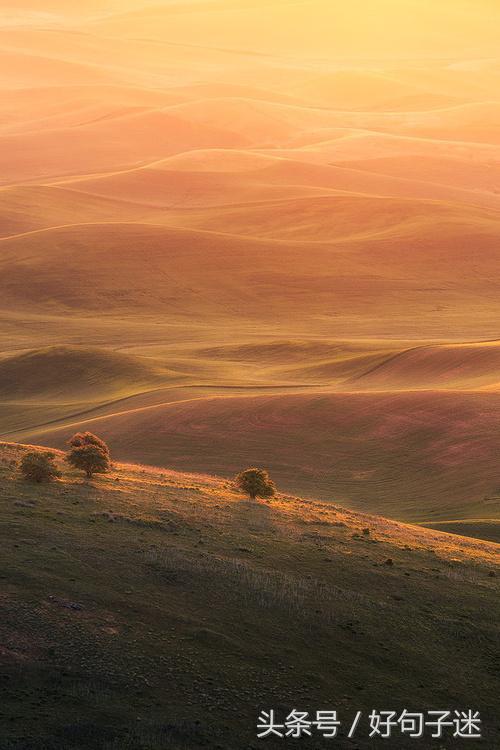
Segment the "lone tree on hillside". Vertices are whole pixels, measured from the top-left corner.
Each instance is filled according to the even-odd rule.
[[[88,479],[92,478],[95,473],[106,473],[110,467],[110,452],[108,447],[104,441],[95,435],[89,432],[83,433],[76,433],[69,442],[70,449],[65,458],[66,461],[75,468],[84,471]]]
[[[24,455],[20,463],[20,469],[24,478],[28,481],[39,483],[51,481],[61,476],[61,474],[54,462],[55,454],[50,452],[42,452],[32,451]]]
[[[80,432],[75,434],[70,440],[69,445],[73,447],[81,447],[85,445],[90,445],[95,446],[101,450],[105,454],[109,457],[110,453],[109,448],[103,440],[94,434],[88,431],[86,432]]]
[[[276,488],[274,483],[270,478],[266,470],[255,468],[250,468],[237,475],[235,481],[238,488],[249,496],[254,501],[257,497],[266,498],[274,497],[276,493]]]

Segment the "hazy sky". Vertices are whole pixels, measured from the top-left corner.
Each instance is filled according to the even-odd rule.
[[[159,2],[140,0],[82,0],[78,3],[69,3],[65,0],[9,0],[0,12],[3,23],[50,24],[60,21],[82,24],[84,19],[109,16],[103,25],[103,31],[112,35],[132,35],[183,43],[250,50],[270,54],[281,54],[320,57],[400,57],[404,56],[445,57],[491,57],[497,54],[500,19],[500,4],[495,0],[351,0],[274,0],[165,0]]]

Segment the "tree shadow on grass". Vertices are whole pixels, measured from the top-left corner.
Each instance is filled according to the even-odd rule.
[[[237,527],[255,534],[267,534],[277,530],[277,525],[275,521],[275,511],[271,503],[261,500],[253,500],[243,499],[232,505],[232,512],[235,523]]]

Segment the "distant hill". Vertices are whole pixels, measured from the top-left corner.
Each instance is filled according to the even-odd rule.
[[[105,398],[116,397],[153,388],[170,380],[179,380],[179,375],[168,371],[155,361],[103,349],[65,346],[56,346],[27,352],[0,360],[0,397],[5,400],[58,400],[62,403],[73,400],[80,402],[86,399],[95,402]]]
[[[324,235],[312,243],[304,238],[308,218],[291,210],[290,227],[298,221],[297,238],[239,236],[228,220],[228,231],[172,227],[132,222],[84,224],[49,229],[0,240],[3,303],[11,314],[27,310],[52,314],[101,312],[136,321],[142,314],[161,321],[163,315],[192,324],[219,325],[222,317],[228,326],[241,326],[246,321],[284,322],[280,333],[294,326],[311,333],[321,331],[341,335],[406,337],[416,335],[415,318],[419,320],[419,337],[445,337],[448,325],[459,325],[462,338],[495,336],[498,303],[496,271],[500,224],[494,216],[455,211],[452,218],[438,210],[441,231],[437,240],[434,222],[418,215],[396,223],[390,221],[392,202],[381,205],[382,216],[387,212],[388,223],[378,231],[357,232],[342,214],[340,201],[338,222],[349,224],[329,239]],[[272,204],[265,214],[273,230]],[[254,221],[263,227],[264,217]],[[484,298],[480,293],[482,288],[489,290]],[[312,224],[318,219],[314,210]]]
[[[451,344],[435,346],[422,346],[409,349],[386,359],[350,381],[353,387],[362,389],[387,390],[407,389],[419,390],[444,388],[450,390],[472,390],[487,388],[497,390],[500,386],[500,341],[464,344]]]

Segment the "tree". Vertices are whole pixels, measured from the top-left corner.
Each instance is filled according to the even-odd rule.
[[[24,455],[20,464],[20,469],[24,478],[28,481],[39,483],[46,481],[50,481],[61,476],[61,474],[54,462],[55,457],[55,453],[32,451]]]
[[[67,454],[65,460],[75,468],[84,471],[88,479],[92,478],[95,473],[106,473],[110,467],[110,452],[108,447],[104,441],[90,432],[76,433],[69,442],[71,448]]]
[[[254,468],[250,468],[238,474],[235,481],[238,488],[250,496],[254,501],[257,497],[266,498],[273,497],[276,493],[276,488],[274,483],[270,478],[268,472],[262,469]]]
[[[90,445],[98,447],[101,451],[109,457],[110,453],[109,448],[103,440],[91,432],[80,432],[82,433],[77,433],[70,439],[69,444],[73,447],[81,447],[85,445]]]

